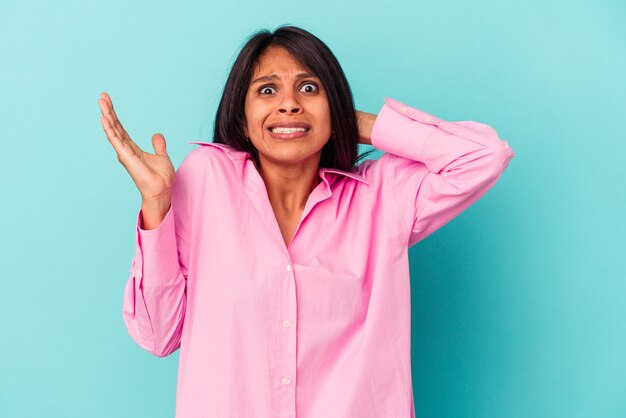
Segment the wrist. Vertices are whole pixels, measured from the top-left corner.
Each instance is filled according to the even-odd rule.
[[[150,197],[146,197],[142,196],[142,206],[148,206],[156,208],[167,206],[169,206],[171,202],[171,191],[167,190],[159,195]]]
[[[171,200],[164,198],[159,199],[144,199],[141,206],[142,218],[141,229],[148,230],[155,229],[160,225],[170,209],[171,204]]]

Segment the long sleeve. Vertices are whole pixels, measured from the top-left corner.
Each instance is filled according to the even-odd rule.
[[[507,142],[499,138],[495,130],[487,125],[472,121],[447,122],[427,113],[411,107],[393,99],[385,98],[385,102],[375,121],[371,138],[373,147],[387,152],[381,157],[381,170],[384,178],[393,183],[389,185],[391,189],[407,231],[408,246],[412,246],[443,226],[479,199],[496,183],[514,155]]]
[[[159,357],[167,356],[179,348],[186,305],[186,290],[188,258],[189,249],[186,238],[184,193],[185,185],[184,173],[188,164],[186,159],[177,172],[172,190],[172,203],[164,219],[156,229],[148,230],[142,229],[142,210],[137,214],[135,255],[131,264],[130,274],[124,291],[123,308],[123,318],[129,334],[141,348]]]

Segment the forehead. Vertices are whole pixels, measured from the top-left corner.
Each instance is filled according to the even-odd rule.
[[[253,73],[253,79],[259,76],[268,75],[272,73],[279,75],[300,72],[312,72],[309,68],[297,60],[295,58],[289,51],[281,47],[270,47],[265,50],[257,60]]]

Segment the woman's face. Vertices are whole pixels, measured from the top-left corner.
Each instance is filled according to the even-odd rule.
[[[252,77],[245,101],[246,130],[248,136],[258,152],[261,166],[268,165],[318,167],[322,148],[329,139],[331,132],[330,110],[326,94],[320,80],[305,67],[298,63],[286,49],[277,47],[269,47],[261,56]]]

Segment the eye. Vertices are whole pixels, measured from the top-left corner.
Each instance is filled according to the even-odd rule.
[[[274,90],[274,88],[270,86],[263,86],[259,89],[259,93],[262,95],[271,94],[271,92],[266,94],[267,90]]]
[[[318,87],[316,83],[311,82],[307,82],[302,85],[301,89],[303,88],[306,90],[303,92],[310,93],[316,92],[318,91]],[[310,87],[306,87],[308,86],[312,86],[312,88]]]

